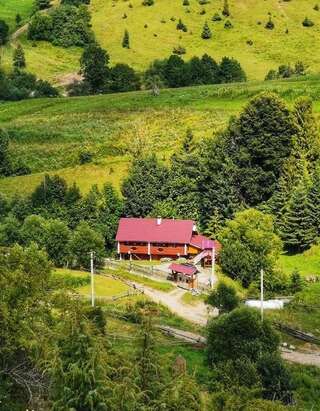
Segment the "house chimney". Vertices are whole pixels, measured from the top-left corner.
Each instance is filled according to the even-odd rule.
[[[158,217],[157,220],[157,225],[160,226],[162,222],[162,218],[160,217]]]

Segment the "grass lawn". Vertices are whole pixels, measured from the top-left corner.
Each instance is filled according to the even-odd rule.
[[[111,278],[98,275],[95,275],[94,279],[94,283],[95,295],[98,297],[107,297],[116,296],[124,292],[129,290],[129,287],[121,281]],[[73,270],[63,269],[56,269],[55,273],[62,276],[72,276],[78,278],[88,277],[91,275],[87,272],[77,271]],[[89,284],[76,289],[80,294],[88,296],[91,295],[91,285]]]
[[[289,276],[294,270],[298,270],[302,276],[309,276],[320,275],[320,246],[314,246],[309,250],[308,250],[302,254],[292,255],[283,255],[280,257],[279,264],[280,268]]]
[[[175,289],[173,285],[168,282],[163,282],[155,280],[152,280],[151,278],[140,275],[133,274],[123,270],[119,270],[115,272],[112,272],[119,277],[130,281],[136,282],[142,285],[164,292],[169,292]]]

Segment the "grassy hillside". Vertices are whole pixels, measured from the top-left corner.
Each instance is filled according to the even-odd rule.
[[[317,40],[320,30],[320,13],[313,9],[316,2],[312,0],[293,0],[289,2],[276,0],[257,1],[253,0],[229,0],[231,16],[229,18],[233,25],[232,29],[224,29],[225,18],[219,22],[211,22],[212,16],[217,12],[221,13],[223,0],[212,0],[202,6],[195,0],[190,0],[190,7],[182,6],[182,0],[156,0],[154,6],[148,7],[142,6],[142,0],[121,1],[117,0],[91,0],[92,26],[98,40],[110,53],[112,63],[125,62],[140,70],[145,69],[151,61],[157,58],[164,58],[171,54],[174,47],[180,45],[186,48],[186,58],[207,53],[218,59],[225,55],[237,58],[243,66],[251,80],[264,78],[267,71],[282,64],[294,63],[298,60],[304,61],[312,72],[320,72],[320,63],[317,57],[320,51],[320,45]],[[36,46],[27,40],[24,33],[19,40],[24,46],[29,69],[42,77],[57,82],[63,81],[65,76],[78,71],[81,50],[75,48],[65,49],[38,42]],[[0,0],[0,16],[8,20],[13,31],[15,14],[19,12],[25,18],[31,13],[32,0]],[[212,39],[208,40],[201,39],[202,26],[207,20],[213,34]],[[6,67],[10,67],[13,44],[3,51],[3,59]],[[131,49],[121,48],[122,37],[125,29],[129,30]],[[176,24],[180,17],[189,29],[187,33],[176,30]],[[275,26],[274,30],[266,30],[265,26],[270,11]],[[310,28],[302,27],[302,21],[307,16],[316,24]],[[206,14],[199,14],[204,9]],[[252,45],[247,44],[250,40]]]
[[[140,92],[87,97],[31,100],[3,104],[0,108],[0,124],[8,130],[11,138],[11,150],[32,169],[32,174],[28,176],[0,179],[0,191],[10,194],[31,192],[41,180],[45,172],[59,173],[70,182],[76,181],[84,192],[88,190],[92,184],[102,184],[106,181],[111,181],[117,188],[126,174],[129,162],[137,151],[152,152],[158,153],[160,159],[166,161],[172,152],[178,148],[188,127],[192,128],[196,139],[207,138],[223,128],[227,123],[231,115],[237,114],[250,97],[263,90],[276,91],[290,102],[299,95],[310,95],[315,99],[315,111],[320,112],[320,80],[316,77],[298,81],[255,82],[245,84],[195,87],[173,90],[163,90],[157,99],[146,92]],[[83,166],[79,166],[79,152],[84,149],[93,152],[94,162]]]
[[[11,31],[13,31],[15,27],[15,16],[19,13],[23,21],[28,19],[32,10],[33,5],[34,1],[32,0],[0,0],[0,18],[5,20],[10,27]]]

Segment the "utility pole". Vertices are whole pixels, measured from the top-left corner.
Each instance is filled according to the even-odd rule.
[[[91,250],[90,254],[91,278],[91,302],[93,308],[95,305],[94,287],[94,252],[92,251]]]
[[[260,280],[261,302],[261,319],[262,323],[264,319],[264,309],[263,305],[264,301],[264,271],[265,270],[261,269],[260,276]]]
[[[213,241],[212,254],[212,264],[211,279],[210,284],[211,282],[210,286],[211,284],[211,288],[212,290],[214,285],[215,271],[215,245]]]

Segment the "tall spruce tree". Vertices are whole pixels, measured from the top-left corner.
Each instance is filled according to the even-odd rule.
[[[202,39],[210,39],[212,37],[212,33],[208,24],[208,22],[204,22],[206,23],[204,24],[201,36]]]
[[[291,252],[301,252],[309,248],[311,244],[315,241],[317,234],[314,224],[312,213],[312,206],[309,195],[311,186],[310,178],[306,170],[300,182],[296,187],[293,192],[287,206],[287,209],[283,217],[283,224],[281,230],[281,236],[284,242],[286,249]]]
[[[313,104],[311,98],[307,97],[301,97],[296,100],[294,107],[293,114],[297,129],[296,142],[295,140],[296,149],[301,155],[305,155],[308,160],[312,162],[316,161],[320,156],[320,141],[317,123],[313,111]]]
[[[130,47],[130,41],[129,34],[128,30],[125,30],[124,35],[122,42],[122,47],[125,48],[129,49]]]
[[[224,2],[222,14],[227,17],[231,16],[230,15],[229,3],[228,0],[224,0]]]
[[[162,201],[167,197],[167,191],[168,169],[159,163],[156,157],[154,155],[144,158],[138,158],[134,160],[128,176],[123,183],[122,187],[122,191],[125,201],[124,215],[136,217],[145,217],[150,213],[157,202]]]
[[[20,43],[14,51],[13,56],[13,66],[18,69],[25,68],[26,66],[25,54],[23,49]]]
[[[314,172],[312,178],[312,184],[311,188],[309,192],[309,200],[311,207],[311,212],[312,220],[318,237],[319,235],[320,237],[320,166],[318,166]]]
[[[254,97],[240,115],[239,119],[231,121],[226,134],[226,152],[231,158],[235,166],[235,185],[238,189],[241,197],[248,205],[255,206],[271,197],[276,187],[284,163],[291,153],[296,132],[296,127],[292,116],[284,101],[274,94],[266,92]]]

